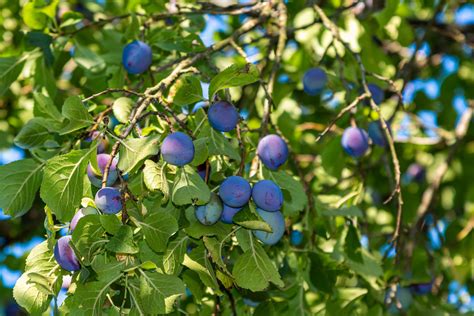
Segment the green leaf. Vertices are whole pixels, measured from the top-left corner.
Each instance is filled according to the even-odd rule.
[[[193,160],[190,165],[197,166],[198,166],[202,164],[207,160],[209,155],[208,146],[208,138],[206,137],[204,138],[199,138],[193,141],[195,149],[195,152]]]
[[[42,179],[44,164],[41,164],[32,159],[26,159],[22,160],[16,161],[0,167],[0,207],[6,215],[10,215],[14,217],[20,216],[27,212],[31,208]]]
[[[101,253],[93,257],[91,265],[92,269],[96,272],[99,278],[103,278],[109,275],[119,275],[121,271],[125,268],[125,261],[118,261],[115,257],[107,255],[106,253]]]
[[[92,146],[89,150],[74,150],[64,155],[54,157],[47,162],[45,167],[43,181],[41,185],[40,195],[43,200],[51,209],[60,221],[70,221],[76,210],[80,205],[81,200],[83,196],[84,179],[89,158],[92,152],[96,150],[96,146]]]
[[[152,213],[146,217],[145,217],[144,221],[135,220],[142,229],[147,243],[154,251],[159,252],[163,252],[166,248],[169,238],[178,231],[178,224],[176,220],[173,216],[162,211]]]
[[[234,64],[224,70],[217,75],[211,80],[209,88],[209,97],[212,99],[215,93],[220,90],[232,87],[239,86],[247,85],[254,82],[258,81],[259,77],[259,72],[257,68],[254,64],[248,63],[243,65],[239,64]]]
[[[125,97],[120,97],[114,101],[112,108],[114,116],[116,117],[118,121],[125,124],[129,121],[130,114],[134,104],[133,100],[129,98]]]
[[[78,223],[72,234],[72,240],[75,247],[83,258],[84,263],[89,264],[94,258],[95,251],[105,244],[108,240],[103,238],[106,230],[102,226],[100,217],[104,215],[95,214],[91,214],[83,217]]]
[[[150,156],[158,154],[159,150],[159,136],[151,136],[147,137],[132,139],[128,139],[123,142],[120,148],[120,157],[118,167],[124,173],[131,173],[134,169],[139,167],[140,163],[145,159]]]
[[[46,70],[48,73],[45,75],[51,78],[52,69],[44,66],[51,66],[54,61],[54,56],[50,46],[52,43],[53,38],[49,35],[38,31],[27,32],[25,39],[26,43],[29,45],[40,48],[43,53],[44,58],[38,58],[36,65],[37,69],[36,70],[35,77],[36,79],[38,74],[40,76],[44,74],[39,74],[37,73]],[[55,79],[53,75],[52,77],[53,81],[50,83],[55,86]],[[55,92],[55,90],[51,92]],[[55,95],[51,94],[53,96]]]
[[[151,160],[145,160],[145,166],[143,170],[144,182],[147,188],[151,191],[160,191],[164,195],[162,203],[166,203],[168,201],[170,193],[169,183],[166,177],[166,165],[159,162],[157,163]]]
[[[118,231],[122,225],[120,221],[116,215],[112,215],[102,214],[104,215],[100,217],[100,221],[102,225],[106,232],[112,235],[115,235]]]
[[[106,66],[106,64],[103,58],[91,50],[87,47],[82,45],[75,41],[75,52],[73,58],[76,63],[86,71],[92,72],[94,73],[98,73],[104,70]]]
[[[261,230],[267,232],[272,232],[271,226],[267,223],[261,219],[261,217],[254,211],[252,211],[250,207],[245,207],[234,216],[233,222],[243,227],[253,230]]]
[[[272,283],[280,287],[284,286],[278,271],[268,256],[263,248],[259,243],[254,241],[252,235],[250,238],[250,248],[245,252],[236,260],[232,273],[238,286],[254,291],[261,291],[267,288]],[[248,233],[251,234],[250,230]]]
[[[208,202],[210,198],[210,192],[209,188],[202,178],[198,174],[195,169],[187,165],[182,168],[180,168],[176,176],[172,191],[172,200],[174,204],[179,205],[195,204],[202,205]]]
[[[309,252],[308,256],[311,262],[310,268],[309,275],[310,284],[322,292],[331,294],[334,290],[334,287],[336,282],[337,276],[340,272],[337,268],[336,263],[331,260],[328,255],[317,252]]]
[[[48,124],[50,120],[43,118],[39,117],[32,119],[25,125],[23,127],[15,138],[14,141],[16,145],[22,148],[27,149],[38,147],[43,145],[46,140],[50,139],[52,134],[48,128]],[[51,126],[51,122],[49,125]]]
[[[317,207],[319,208],[320,212],[323,216],[342,216],[359,217],[363,217],[363,214],[361,210],[356,206],[345,207],[337,209],[338,208],[332,208],[329,206],[322,203],[317,203]]]
[[[55,260],[54,260],[52,251],[48,247],[48,242],[44,241],[32,249],[26,260],[25,272],[17,281],[13,290],[13,295],[18,304],[28,311],[31,314],[40,314],[45,311],[48,307],[53,295],[57,294],[59,288],[57,285],[61,283],[60,270]]]
[[[189,238],[186,234],[180,233],[177,237],[170,242],[164,254],[163,259],[164,272],[168,274],[176,274],[180,272],[181,265],[184,259],[184,256],[186,252]]]
[[[186,218],[190,224],[185,229],[186,233],[193,238],[198,239],[202,238],[204,236],[219,236],[221,239],[228,235],[232,229],[232,225],[226,224],[220,221],[212,225],[204,225],[197,220],[195,214],[195,206],[191,206],[186,209],[185,214],[186,214]]]
[[[214,291],[219,291],[219,287],[214,270],[211,264],[208,259],[208,253],[206,249],[202,246],[198,246],[192,250],[190,254],[185,254],[184,258],[183,265],[187,267],[193,271],[197,272],[201,280],[206,286],[211,287]]]
[[[33,111],[35,117],[43,117],[61,123],[64,119],[62,115],[54,104],[50,97],[46,96],[43,94],[36,92],[35,91],[33,95],[35,102],[34,106]]]
[[[92,116],[88,112],[81,100],[78,96],[72,96],[67,98],[63,106],[62,111],[63,116],[69,120],[68,124],[62,129],[61,134],[65,134],[79,130],[92,125],[94,122]]]
[[[26,25],[32,29],[40,30],[45,28],[47,24],[48,20],[48,16],[42,12],[37,9],[34,2],[28,2],[23,6],[22,11],[23,20]]]
[[[200,81],[194,76],[185,76],[178,80],[171,90],[170,94],[173,98],[173,103],[179,106],[184,106],[192,104],[202,100],[203,98],[202,94],[202,89]]]
[[[350,225],[345,239],[344,250],[348,257],[352,260],[356,262],[362,263],[363,259],[361,253],[361,246],[357,232],[355,227],[351,225]]]
[[[284,191],[289,192],[289,199],[284,195],[284,201],[282,209],[283,213],[287,216],[291,216],[295,215],[304,210],[308,202],[303,185],[290,174],[282,170],[274,172],[264,169],[264,178],[272,180]]]
[[[10,57],[6,58],[0,58],[0,96],[4,95],[10,87],[13,82],[17,80],[18,77],[22,71],[25,64],[26,58],[24,57]]]
[[[208,151],[209,155],[224,155],[234,160],[237,164],[240,163],[241,157],[238,148],[232,145],[229,139],[226,138],[223,134],[216,131],[208,126],[202,128],[199,138],[207,137]]]
[[[114,235],[106,245],[106,249],[112,252],[119,253],[129,254],[133,254],[138,253],[138,247],[134,244],[133,239],[133,231],[131,227],[127,225],[121,226],[116,235]]]
[[[172,51],[176,50],[182,52],[188,53],[197,51],[201,51],[205,48],[200,37],[196,34],[190,34],[185,36],[180,32],[167,28],[159,28],[155,30],[153,35],[149,38],[149,42],[153,43],[153,45],[167,51]]]
[[[210,254],[213,262],[215,263],[222,269],[228,273],[227,267],[222,258],[222,244],[216,238],[210,237],[205,237],[207,236],[203,237],[203,241],[206,248]]]

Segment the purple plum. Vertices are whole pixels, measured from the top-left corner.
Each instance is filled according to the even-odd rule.
[[[212,225],[216,223],[220,218],[223,211],[223,207],[222,202],[217,194],[212,193],[209,201],[207,204],[198,206],[195,209],[195,215],[199,222],[204,225]]]
[[[221,221],[227,224],[232,224],[233,222],[233,217],[243,208],[236,208],[228,206],[229,205],[224,204],[223,207],[223,211],[221,217]]]
[[[303,79],[304,90],[308,95],[313,96],[318,95],[322,91],[326,84],[328,79],[325,71],[320,68],[311,68],[305,72]]]
[[[283,194],[279,186],[270,180],[261,180],[254,185],[252,189],[252,196],[253,200],[258,207],[266,211],[271,212],[279,211],[281,209],[283,202]]]
[[[111,187],[104,187],[97,192],[95,196],[95,204],[99,210],[106,214],[115,214],[119,212],[122,208],[122,198],[119,189]]]
[[[257,238],[265,244],[269,245],[273,245],[277,243],[281,239],[284,234],[285,230],[285,222],[283,214],[279,211],[273,212],[268,212],[261,209],[257,207],[257,212],[262,218],[272,229],[271,233],[259,230],[252,231]]]
[[[228,132],[234,130],[239,120],[239,114],[234,106],[230,103],[226,101],[218,101],[210,106],[208,113],[208,119],[211,126],[216,130],[222,132]]]
[[[274,134],[271,134],[264,137],[259,141],[257,149],[257,153],[260,159],[267,168],[271,170],[276,170],[285,163],[287,159],[289,154],[288,147],[285,141],[279,136]]]
[[[421,182],[425,179],[426,173],[425,169],[424,167],[417,163],[412,163],[408,168],[405,175],[407,182],[413,181],[417,182]]]
[[[189,163],[193,160],[195,150],[193,142],[191,138],[187,134],[180,132],[175,132],[168,135],[164,140],[161,147],[161,153],[165,161],[173,165],[179,166],[183,166]]]
[[[72,233],[76,227],[78,225],[77,224],[81,218],[87,215],[94,214],[98,214],[97,208],[96,210],[95,208],[88,206],[90,207],[82,208],[75,214],[70,223],[70,232]]]
[[[140,74],[148,70],[152,62],[152,51],[150,46],[145,43],[141,41],[136,40],[128,44],[127,44],[123,50],[122,61],[123,65],[129,74]]]
[[[385,138],[385,134],[381,125],[379,121],[371,121],[373,122],[369,123],[368,130],[368,134],[374,144],[381,147],[385,147],[387,144],[387,142]],[[386,123],[388,127],[390,132],[390,127],[389,123]]]
[[[384,92],[378,85],[369,83],[371,84],[369,84],[367,85],[370,92],[372,96],[372,98],[377,105],[381,104],[384,100]]]
[[[360,157],[365,154],[369,147],[369,139],[367,133],[363,129],[355,127],[350,127],[344,130],[341,142],[342,146],[346,153],[353,157]]]
[[[110,160],[111,156],[107,154],[98,154],[97,157],[97,163],[100,170],[100,174],[95,171],[90,163],[87,168],[87,174],[91,184],[98,188],[102,187],[102,181],[103,173],[109,160]],[[117,166],[118,160],[115,156],[110,167],[107,180],[107,186],[112,186],[118,178],[118,173]]]
[[[220,187],[219,191],[219,195],[222,200],[226,205],[237,208],[245,205],[249,201],[251,194],[251,187],[247,180],[239,176],[230,176],[223,181]]]
[[[72,238],[69,234],[68,236],[64,236],[58,239],[54,248],[54,255],[55,259],[60,266],[65,270],[70,271],[70,272],[80,270],[80,264],[72,248],[69,243],[70,243]]]

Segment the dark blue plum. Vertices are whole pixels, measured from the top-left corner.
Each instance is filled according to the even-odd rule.
[[[368,134],[374,144],[381,147],[385,147],[387,144],[387,142],[385,138],[385,134],[381,125],[379,121],[371,121],[373,122],[369,123],[368,130]],[[390,124],[386,123],[388,127],[390,132]]]
[[[426,283],[421,283],[411,284],[409,287],[410,291],[414,294],[419,295],[426,295],[432,292],[433,283],[432,282],[428,282]]]
[[[254,185],[252,189],[252,198],[256,205],[263,210],[271,212],[278,211],[281,209],[283,202],[283,194],[279,186],[270,180],[261,180]]]
[[[223,211],[223,207],[222,202],[217,194],[213,193],[212,192],[210,200],[207,204],[195,207],[195,215],[199,222],[204,225],[212,225],[216,223],[220,218]]]
[[[267,168],[271,170],[276,170],[285,163],[287,159],[289,154],[288,147],[285,141],[279,136],[274,134],[270,134],[262,138],[259,142],[257,149],[257,153],[260,159]]]
[[[228,132],[234,130],[239,120],[239,114],[234,106],[230,103],[226,101],[218,101],[210,106],[208,113],[208,119],[211,126],[216,130],[222,132]]]
[[[355,157],[360,157],[364,155],[367,151],[369,147],[369,139],[367,133],[363,129],[355,127],[350,127],[344,130],[341,142],[343,148],[350,156]]]
[[[97,163],[100,170],[100,174],[95,171],[90,163],[87,168],[87,174],[91,184],[98,188],[102,187],[102,181],[103,173],[109,160],[110,160],[110,155],[106,154],[98,154],[97,157]],[[118,177],[118,173],[117,166],[118,160],[116,156],[112,162],[111,166],[109,170],[107,181],[107,186],[112,186],[116,181]]]
[[[320,68],[312,68],[308,70],[304,73],[303,82],[304,90],[309,96],[314,96],[320,93],[326,85],[328,79],[325,71]]]
[[[205,180],[206,174],[206,163],[204,163],[198,166],[197,167],[197,171],[200,176],[203,180]],[[210,164],[209,166],[209,174],[210,172]]]
[[[251,194],[251,187],[247,180],[239,176],[230,176],[223,181],[220,187],[219,191],[219,195],[222,200],[226,205],[237,208],[245,205],[249,201]]]
[[[180,132],[174,132],[166,137],[163,142],[161,148],[161,153],[165,161],[173,165],[178,166],[183,166],[189,163],[193,160],[195,151],[194,145],[192,139],[187,134]]]
[[[80,264],[72,248],[69,243],[71,242],[72,236],[63,236],[57,240],[56,244],[54,248],[54,255],[55,259],[60,266],[65,270],[70,271],[70,272],[80,270]]]
[[[87,215],[94,214],[98,214],[98,210],[92,207],[85,207],[87,208],[82,208],[75,214],[70,223],[70,232],[72,233],[76,227],[78,225],[77,224],[81,218]]]
[[[377,105],[378,105],[384,101],[384,92],[380,87],[375,84],[367,84],[368,88],[372,96],[372,98]]]
[[[292,245],[295,246],[299,246],[302,244],[304,237],[303,233],[301,231],[297,230],[293,230],[292,232],[291,230],[290,240]]]
[[[262,242],[267,245],[273,245],[277,243],[281,239],[284,234],[285,230],[285,222],[283,214],[279,211],[273,212],[268,212],[261,209],[257,207],[257,212],[262,218],[272,229],[271,233],[263,231],[257,230],[253,231],[254,235]]]
[[[95,203],[98,209],[106,214],[115,214],[119,212],[122,208],[122,200],[121,195],[119,189],[111,187],[104,187],[97,192],[95,198]]]
[[[223,206],[223,211],[221,217],[221,221],[227,224],[232,224],[233,222],[233,217],[243,208],[237,208],[231,207],[225,204]]]
[[[140,41],[136,40],[126,45],[123,51],[122,60],[123,65],[129,74],[140,74],[148,70],[152,62],[152,51],[149,45]]]
[[[424,181],[426,174],[425,168],[419,164],[417,163],[412,163],[408,168],[405,175],[405,180],[408,182],[414,181],[416,182],[420,182]]]

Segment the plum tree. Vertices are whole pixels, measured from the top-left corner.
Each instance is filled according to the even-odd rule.
[[[98,210],[93,207],[87,206],[89,207],[82,208],[74,215],[70,223],[70,227],[69,229],[71,233],[73,232],[77,225],[77,224],[81,218],[87,215],[94,214],[98,214]]]
[[[192,139],[186,134],[182,132],[175,132],[168,135],[164,140],[161,146],[161,153],[164,160],[169,163],[173,165],[179,166],[183,166],[189,163],[193,160],[195,151],[194,145]]]
[[[102,187],[102,179],[104,171],[108,162],[112,158],[107,154],[98,154],[97,157],[97,164],[99,168],[98,173],[89,162],[87,169],[87,175],[92,185],[98,188]],[[112,161],[111,167],[110,167],[107,180],[107,186],[112,186],[116,181],[118,177],[118,171],[117,167],[118,159],[115,157]]]
[[[221,221],[228,224],[232,224],[233,220],[233,217],[242,209],[241,207],[237,208],[231,207],[225,204],[223,204],[223,209],[221,217]]]
[[[367,86],[372,96],[373,101],[378,105],[382,103],[384,100],[384,92],[378,85],[370,83]]]
[[[346,153],[353,157],[360,157],[364,155],[367,151],[369,147],[369,139],[366,131],[360,128],[354,127],[350,127],[346,129],[345,128],[341,141],[342,146]]]
[[[326,85],[327,81],[327,76],[324,70],[320,68],[312,68],[308,70],[304,73],[303,81],[304,91],[309,95],[314,96],[322,92],[322,91]]]
[[[199,222],[204,225],[212,225],[216,223],[220,218],[223,211],[223,207],[222,202],[218,195],[212,192],[210,199],[208,203],[204,205],[196,206],[195,211],[195,215]]]
[[[369,123],[368,128],[368,134],[370,138],[374,144],[381,147],[385,147],[387,145],[387,141],[386,141],[384,132],[379,121],[373,121]],[[388,122],[387,125],[390,131],[390,126]]]
[[[271,170],[276,170],[285,163],[287,159],[289,154],[288,147],[285,141],[279,136],[274,134],[271,134],[264,137],[259,141],[257,149],[257,153],[260,159],[267,168]]]
[[[228,132],[234,130],[239,120],[239,114],[233,104],[229,102],[225,101],[218,101],[211,105],[208,111],[208,119],[211,126],[215,129],[221,132]]]
[[[122,57],[122,63],[128,73],[133,74],[140,74],[146,71],[150,66],[152,62],[152,51],[150,46],[143,42],[138,40],[136,40],[124,46]]]
[[[99,210],[106,214],[115,214],[119,212],[122,208],[122,199],[121,194],[119,189],[111,187],[104,187],[97,192],[95,196],[95,204]]]
[[[263,210],[271,212],[278,211],[281,209],[283,202],[283,194],[279,186],[270,180],[261,180],[254,185],[252,189],[252,198],[256,205]]]
[[[271,233],[266,231],[256,230],[253,232],[256,237],[265,244],[269,245],[273,245],[277,243],[281,239],[284,234],[285,230],[285,222],[283,214],[279,211],[272,212],[268,212],[259,208],[256,209],[258,213],[267,224],[271,227],[272,231]]]
[[[249,200],[251,195],[251,186],[247,180],[239,176],[230,176],[223,181],[220,186],[219,191],[219,195],[223,202],[227,205],[232,207],[237,208],[244,206]]]
[[[54,248],[54,257],[57,262],[63,269],[71,272],[80,270],[80,264],[70,244],[72,238],[69,234],[68,236],[63,236],[58,239]]]

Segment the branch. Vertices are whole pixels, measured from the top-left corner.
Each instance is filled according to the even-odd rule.
[[[121,93],[138,96],[139,97],[143,97],[143,94],[136,92],[132,90],[116,88],[109,88],[107,89],[92,95],[82,100],[82,102],[85,102],[91,100],[95,98],[106,94],[119,92]]]

